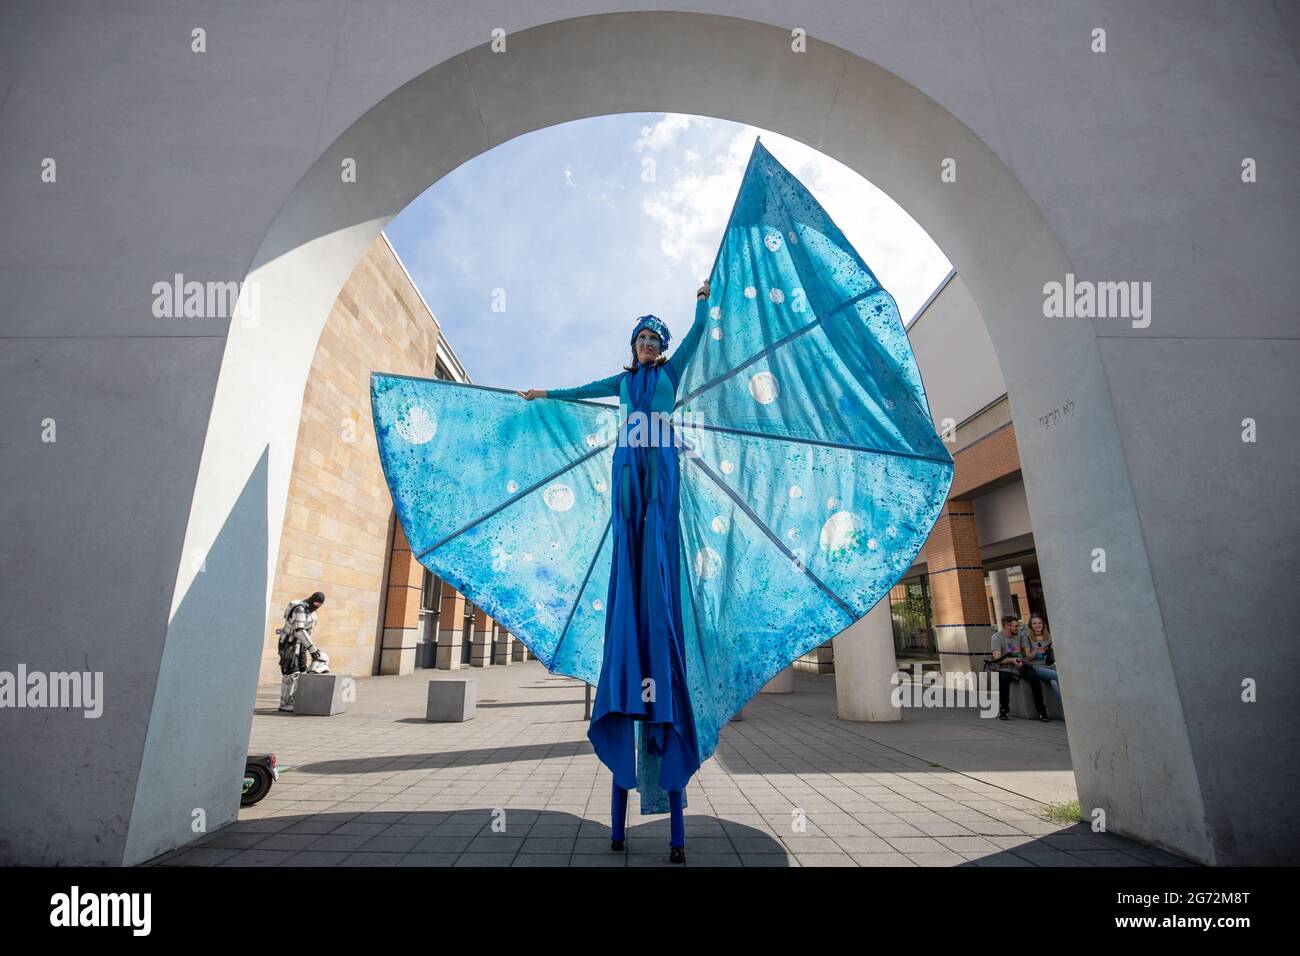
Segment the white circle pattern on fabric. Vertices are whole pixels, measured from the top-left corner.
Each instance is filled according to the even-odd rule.
[[[856,547],[860,535],[864,526],[861,518],[849,511],[837,511],[828,518],[821,529],[820,542],[822,548],[832,553],[842,552]]]
[[[508,493],[513,494],[518,490],[518,483],[512,480],[507,482],[506,488]]]
[[[564,484],[555,484],[546,488],[542,495],[545,503],[552,511],[563,512],[570,510],[574,506],[575,497],[571,488]]]
[[[784,292],[779,288],[772,288],[769,292],[769,298],[773,303],[780,304],[784,302],[785,298]]]
[[[758,403],[766,405],[774,402],[779,395],[779,386],[777,380],[771,372],[760,372],[751,377],[749,383],[749,390],[751,395]]]
[[[710,317],[716,321],[721,319],[721,311],[720,306],[713,306],[709,311]]]
[[[711,330],[711,335],[714,340],[721,340],[723,336],[723,331],[720,327],[716,327]]]
[[[776,252],[780,249],[782,242],[781,236],[778,233],[772,232],[765,235],[764,242],[769,251]]]
[[[790,487],[788,494],[791,499],[797,499],[803,497],[803,489],[799,486],[795,485]]]
[[[723,534],[727,532],[729,525],[727,519],[721,516],[715,516],[711,522],[711,527],[714,532],[719,534]]]
[[[798,239],[796,234],[793,230],[787,233],[790,244],[798,244]]]
[[[697,551],[695,558],[695,568],[697,577],[706,580],[715,576],[722,570],[722,558],[714,549],[706,546]]]
[[[602,611],[604,606],[601,600],[597,599],[592,601],[591,606],[594,611],[598,612]]]
[[[755,287],[751,286],[747,286],[744,290],[744,295],[746,298],[753,299],[757,296],[757,291]]]
[[[734,464],[729,460],[722,460],[719,467],[724,474],[730,474],[734,469]]]
[[[433,413],[421,405],[414,403],[407,403],[401,410],[396,418],[395,425],[397,431],[404,440],[412,444],[425,444],[433,438],[437,429],[437,420]]]

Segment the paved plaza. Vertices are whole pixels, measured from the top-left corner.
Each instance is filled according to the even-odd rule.
[[[483,669],[358,678],[356,699],[346,714],[328,718],[277,713],[279,684],[259,689],[249,751],[276,753],[282,773],[268,797],[227,828],[151,862],[164,865],[279,866],[667,866],[668,816],[640,816],[636,792],[630,795],[626,851],[609,849],[610,776],[585,737],[584,685],[530,661]],[[1177,857],[1086,826],[1054,824],[1044,817],[1044,806],[1076,799],[1064,722],[983,719],[976,710],[908,709],[902,722],[872,725],[835,718],[834,676],[798,672],[794,694],[760,694],[723,730],[717,752],[694,777],[686,792],[687,866],[1187,866]],[[428,680],[477,678],[478,716],[462,724],[432,724],[423,719]]]

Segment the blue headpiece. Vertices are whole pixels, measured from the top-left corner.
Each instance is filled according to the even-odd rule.
[[[631,335],[630,343],[635,349],[635,341],[638,334],[642,329],[648,329],[656,333],[661,338],[661,351],[667,352],[671,338],[671,334],[663,321],[656,316],[650,314],[639,317]]]

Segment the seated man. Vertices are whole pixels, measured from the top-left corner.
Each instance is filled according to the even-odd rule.
[[[1023,654],[1018,636],[1019,618],[1013,614],[1003,615],[1001,629],[992,633],[991,639],[992,665],[991,669],[999,673],[999,719],[1009,720],[1009,707],[1010,685],[1013,679],[1025,679],[1029,684],[1040,721],[1051,721],[1046,711],[1040,683],[1032,665],[1027,664],[1022,660]]]

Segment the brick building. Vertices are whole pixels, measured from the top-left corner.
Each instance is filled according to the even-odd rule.
[[[315,350],[306,386],[272,593],[272,611],[266,625],[259,679],[263,684],[280,679],[275,632],[286,604],[320,590],[327,595],[313,639],[330,654],[332,671],[361,675],[408,673],[419,667],[455,668],[503,663],[527,657],[522,645],[465,597],[427,571],[414,559],[396,517],[378,458],[370,410],[369,380],[372,370],[465,382],[470,379],[394,249],[381,233],[352,273],[335,302]]]

